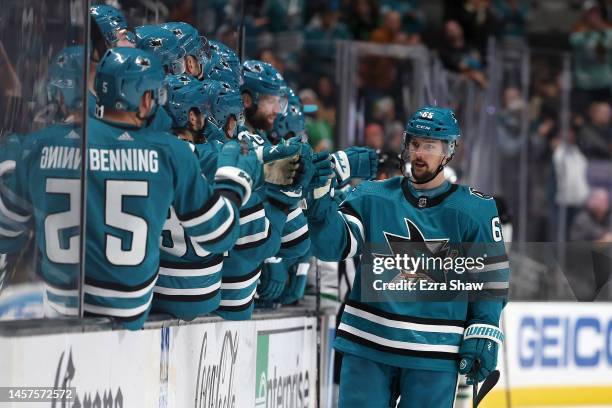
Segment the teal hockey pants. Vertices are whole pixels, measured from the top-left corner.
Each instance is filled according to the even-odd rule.
[[[458,378],[459,374],[455,373],[404,368],[391,366],[348,354],[344,354],[340,374],[340,383],[339,408],[382,408],[395,407],[395,400],[401,396],[398,408],[453,408]]]

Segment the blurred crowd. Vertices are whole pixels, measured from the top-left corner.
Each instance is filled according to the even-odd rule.
[[[612,0],[557,1],[573,16],[573,26],[556,34],[560,41],[547,49],[531,48],[528,84],[521,76],[521,54],[531,45],[530,30],[539,24],[532,19],[545,0],[445,0],[430,3],[419,0],[245,0],[243,11],[239,0],[176,1],[142,2],[135,0],[114,0],[114,4],[122,8],[134,25],[160,20],[189,22],[201,32],[238,50],[237,28],[244,22],[246,37],[244,58],[257,58],[272,64],[298,93],[305,105],[317,105],[318,109],[305,113],[309,141],[316,151],[338,148],[339,93],[336,48],[337,40],[353,40],[427,48],[453,80],[484,95],[495,86],[495,126],[487,137],[495,146],[497,179],[494,192],[505,196],[509,203],[509,210],[516,215],[519,210],[519,159],[526,154],[528,163],[529,225],[528,239],[534,241],[553,241],[559,239],[558,216],[562,211],[565,215],[564,238],[578,237],[585,218],[581,213],[593,214],[590,202],[604,202],[593,197],[612,191],[612,171],[609,163],[612,153]],[[405,119],[410,108],[406,103],[403,71],[411,69],[404,61],[378,57],[363,57],[358,68],[358,141],[381,152],[381,178],[399,173],[398,155]],[[464,87],[451,88],[450,103],[465,125],[462,113],[469,109],[483,111],[490,108],[484,98],[467,107]],[[6,74],[1,78],[5,96],[22,94],[14,69],[8,64],[4,48],[0,43],[0,61]],[[490,38],[496,39],[502,73],[494,79],[490,74]],[[20,76],[42,77],[43,72],[26,62],[18,64]],[[454,164],[461,182],[467,165],[460,150]],[[571,54],[571,78],[564,77],[562,52]],[[569,88],[569,114],[564,114],[564,91]],[[19,116],[14,112],[28,107],[14,107],[11,115],[4,114],[7,123]],[[602,226],[606,222],[593,215],[593,220]],[[593,240],[606,239],[609,235],[599,234]],[[62,13],[49,7],[48,13]]]

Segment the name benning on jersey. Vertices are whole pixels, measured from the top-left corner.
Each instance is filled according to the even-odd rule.
[[[94,148],[88,149],[89,157],[89,170],[94,171],[146,172],[153,173],[157,173],[159,169],[158,162],[158,153],[156,150],[133,148],[104,149]],[[40,166],[41,169],[63,169],[76,170],[79,168],[81,160],[81,149],[77,147],[61,146],[46,146],[41,149]]]

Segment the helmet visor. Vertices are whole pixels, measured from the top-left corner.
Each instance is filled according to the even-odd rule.
[[[179,75],[185,73],[186,67],[186,63],[184,58],[180,58],[170,62],[169,67],[170,72],[175,75]]]

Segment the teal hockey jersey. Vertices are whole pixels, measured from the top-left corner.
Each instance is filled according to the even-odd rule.
[[[198,162],[186,144],[167,133],[121,125],[113,125],[89,117],[88,132],[87,212],[84,309],[87,314],[116,317],[126,328],[136,329],[142,326],[149,312],[154,287],[157,280],[160,254],[159,241],[168,210],[171,205],[193,243],[203,251],[221,253],[230,249],[238,237],[238,209],[234,203],[215,192],[202,176]],[[33,224],[41,257],[41,266],[49,305],[61,314],[75,314],[77,309],[76,287],[79,256],[79,207],[81,182],[79,178],[81,155],[79,130],[72,127],[55,125],[28,137],[30,143],[16,169],[15,191],[2,191],[0,217],[13,227],[12,234],[24,231]],[[16,238],[1,232],[3,240]]]
[[[189,237],[176,214],[175,208],[171,207],[168,211],[168,215],[162,231],[159,276],[153,291],[152,311],[158,313],[165,313],[184,320],[192,320],[197,317],[207,314],[217,309],[221,298],[220,294],[221,274],[224,257],[222,253],[212,253],[204,250]],[[184,142],[193,151],[200,165],[200,170],[207,180],[213,180],[217,167],[217,156],[223,146],[218,142],[195,144]]]
[[[344,309],[334,345],[337,350],[393,366],[420,369],[457,372],[458,368],[458,353],[465,327],[473,323],[484,323],[498,326],[508,287],[509,268],[494,200],[468,187],[448,184],[437,195],[430,197],[419,194],[403,176],[383,181],[362,183],[354,189],[340,206],[328,195],[312,203],[308,210],[308,216],[313,255],[325,261],[338,261],[361,255],[362,267],[358,268],[353,288]],[[460,243],[465,253],[455,253],[454,256],[482,257],[484,266],[479,270],[474,269],[465,273],[474,273],[483,284],[483,293],[492,296],[471,299],[404,301],[398,301],[390,291],[376,292],[376,301],[368,296],[369,283],[374,275],[372,264],[365,265],[364,259],[380,255],[394,256],[398,243],[416,244],[428,248],[445,248],[447,244]],[[376,247],[377,254],[367,253]],[[399,270],[390,270],[393,276]]]

